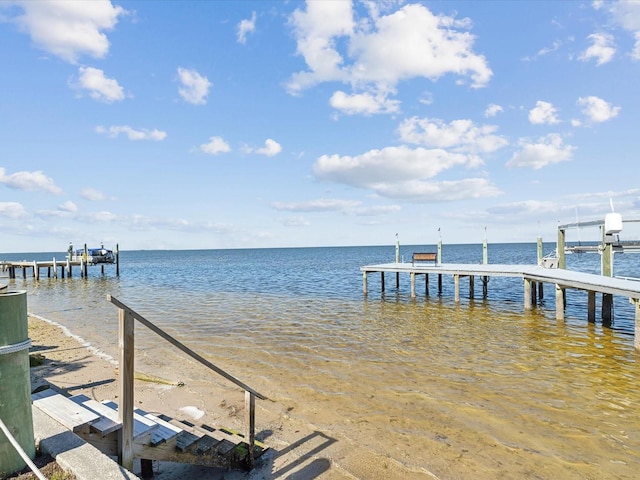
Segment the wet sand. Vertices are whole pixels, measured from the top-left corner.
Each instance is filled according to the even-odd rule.
[[[154,462],[155,478],[161,480],[213,479],[250,480],[288,478],[303,480],[310,479],[421,479],[438,478],[429,472],[412,470],[389,456],[384,456],[356,445],[352,439],[337,437],[334,432],[322,432],[291,417],[286,405],[268,400],[256,402],[257,438],[268,446],[269,450],[260,460],[252,472],[230,472],[218,469],[163,462]],[[112,358],[92,348],[62,325],[29,315],[29,335],[32,341],[31,353],[40,353],[45,359],[41,366],[32,368],[31,376],[32,388],[45,381],[72,394],[84,394],[98,401],[118,399],[117,362]],[[238,430],[243,430],[244,392],[217,382],[192,381],[180,386],[180,379],[156,377],[146,372],[139,372],[135,381],[135,402],[137,407],[152,413],[160,413],[197,424],[224,426]],[[133,473],[140,474],[140,464],[136,462]]]

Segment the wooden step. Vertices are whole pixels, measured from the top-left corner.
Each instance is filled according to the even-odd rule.
[[[157,445],[168,442],[177,437],[184,431],[177,426],[173,425],[159,417],[136,408],[133,414],[139,415],[152,421],[158,424],[159,428],[155,430],[152,435],[152,445]]]
[[[75,433],[88,433],[92,424],[100,420],[100,415],[83,407],[62,394],[52,389],[46,389],[32,395],[32,401],[35,406]]]
[[[185,420],[181,421],[161,414],[155,415],[139,409],[134,409],[133,440],[134,457],[141,459],[176,462],[235,469],[247,469],[248,447],[242,434],[226,428],[214,428],[207,425],[195,425]],[[118,430],[122,428],[118,417],[118,405],[111,401],[99,402],[81,394],[68,397],[50,388],[32,395],[34,405],[108,455],[118,455]],[[254,457],[259,458],[268,448],[256,441]]]
[[[212,443],[212,440],[216,440],[216,443],[209,447],[209,451],[225,456],[242,444],[247,445],[243,435],[225,427],[214,428],[205,424],[198,426],[186,420],[179,420],[166,416],[162,416],[164,420],[183,429],[189,436],[184,439],[185,444],[181,447],[185,450],[192,447],[195,442],[197,450],[203,450],[207,444]],[[257,458],[269,448],[262,443],[255,440],[255,446],[254,453]],[[203,436],[211,439],[202,440]],[[200,438],[200,444],[198,444],[198,438]]]
[[[102,403],[92,399],[82,394],[71,397],[71,400],[100,415],[109,419],[114,422],[120,424],[117,409],[117,404],[110,402]],[[133,437],[134,441],[140,441],[143,437],[147,436],[151,437],[154,431],[159,428],[158,424],[139,415],[134,414],[133,431]]]

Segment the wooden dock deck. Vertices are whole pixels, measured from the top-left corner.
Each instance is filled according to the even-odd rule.
[[[39,281],[40,275],[42,269],[47,269],[47,277],[58,278],[58,270],[60,270],[60,277],[64,279],[66,274],[69,278],[73,276],[73,267],[79,267],[81,276],[87,276],[87,267],[99,265],[102,267],[102,273],[104,273],[104,264],[93,264],[85,262],[82,260],[70,260],[67,258],[63,260],[58,260],[54,259],[47,261],[0,261],[0,271],[7,272],[10,279],[15,279],[17,270],[22,270],[22,277],[26,279],[28,270],[32,269],[32,277]],[[119,274],[119,268],[116,264],[116,274]]]
[[[555,268],[546,268],[536,265],[494,264],[436,264],[388,263],[361,267],[363,278],[363,293],[368,295],[368,274],[381,273],[381,287],[384,292],[385,285],[385,273],[395,273],[397,280],[399,274],[409,274],[411,281],[411,296],[416,297],[416,276],[425,275],[425,288],[429,291],[429,274],[438,275],[438,288],[442,292],[442,275],[451,275],[454,280],[454,293],[456,302],[460,301],[460,278],[469,277],[469,294],[472,299],[474,295],[474,279],[479,276],[483,282],[483,294],[487,294],[487,279],[492,276],[523,278],[523,298],[524,310],[532,309],[536,302],[536,298],[542,293],[542,285],[546,283],[555,284],[556,318],[562,320],[564,316],[566,301],[565,289],[583,290],[588,292],[587,312],[589,321],[595,321],[596,293],[603,294],[602,311],[602,322],[611,322],[612,295],[627,297],[635,307],[635,330],[634,347],[640,351],[640,281],[606,276]]]

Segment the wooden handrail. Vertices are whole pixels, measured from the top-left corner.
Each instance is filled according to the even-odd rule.
[[[267,397],[263,395],[207,360],[155,325],[114,297],[107,295],[107,299],[119,308],[119,352],[120,374],[120,400],[119,417],[122,424],[119,459],[122,466],[130,470],[133,468],[133,382],[134,374],[133,370],[134,362],[134,319],[138,321],[177,348],[211,370],[217,373],[241,388],[245,391],[245,404],[246,440],[249,446],[249,464],[253,468],[254,458],[255,434],[255,396],[265,401]]]
[[[267,397],[258,392],[230,374],[221,369],[161,329],[111,295],[107,295],[107,299],[112,303],[121,309],[129,312],[134,318],[177,348],[208,368],[212,370],[238,386],[244,390],[250,392],[258,398],[265,401]]]

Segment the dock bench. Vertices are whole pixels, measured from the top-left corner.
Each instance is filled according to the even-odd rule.
[[[437,253],[433,252],[427,252],[423,253],[413,253],[412,258],[412,263],[414,266],[416,262],[428,261],[437,264]]]

